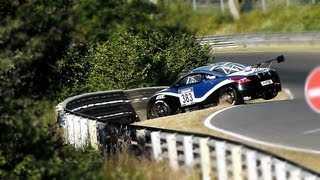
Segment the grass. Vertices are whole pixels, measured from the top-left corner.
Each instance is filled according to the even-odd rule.
[[[249,142],[209,129],[205,127],[203,123],[204,119],[213,113],[217,111],[227,107],[225,104],[221,106],[213,107],[206,109],[176,115],[154,119],[154,120],[143,121],[136,123],[138,125],[163,128],[175,130],[191,132],[206,134],[220,137],[240,142],[257,148],[263,150],[273,153],[292,161],[314,170],[320,173],[320,168],[319,164],[320,160],[320,154],[315,154],[291,150],[287,149],[277,148],[259,144],[256,144]],[[281,92],[274,100],[284,100],[288,98],[286,94]],[[253,103],[266,102],[263,100],[257,100]]]
[[[142,179],[149,180],[149,179],[156,180],[161,180],[165,179],[169,180],[182,179],[191,180],[196,179],[200,179],[200,173],[196,171],[191,171],[190,173],[186,174],[183,169],[179,169],[175,171],[171,169],[168,161],[163,161],[159,162],[151,161],[144,157],[137,157],[137,159],[134,155],[127,153],[118,153],[113,157],[105,162],[102,168],[102,173],[103,179],[110,179],[133,180],[144,180]]]
[[[229,13],[222,14],[218,12],[215,12],[211,14],[205,13],[195,13],[189,18],[187,23],[189,27],[197,32],[197,35],[231,34],[247,33],[268,32],[289,32],[296,31],[294,32],[305,31],[320,31],[320,5],[315,5],[295,6],[293,5],[288,7],[284,6],[278,6],[270,9],[265,13],[258,9],[245,13],[241,14],[241,18],[237,21],[233,20]]]

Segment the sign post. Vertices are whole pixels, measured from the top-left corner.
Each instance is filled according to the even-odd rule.
[[[309,105],[315,112],[320,113],[320,66],[313,70],[307,78],[305,85],[305,98]]]

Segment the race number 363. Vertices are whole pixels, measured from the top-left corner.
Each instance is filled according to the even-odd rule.
[[[193,88],[186,88],[188,89],[183,89],[179,91],[180,96],[180,100],[181,106],[185,106],[190,105],[194,102],[195,97],[194,96]]]

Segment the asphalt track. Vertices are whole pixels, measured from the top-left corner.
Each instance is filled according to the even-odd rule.
[[[320,152],[320,115],[311,110],[304,98],[304,87],[305,81],[308,75],[316,66],[320,66],[320,52],[283,52],[282,54],[286,57],[286,62],[279,64],[274,63],[272,67],[278,71],[283,86],[290,89],[295,99],[290,100],[257,104],[236,106],[228,109],[216,114],[212,119],[209,119],[211,127],[217,128],[217,129],[237,136],[241,138],[248,139],[269,144],[272,144],[289,147],[296,149],[308,150],[314,152]],[[274,58],[280,54],[279,52],[240,52],[238,53],[223,53],[215,55],[217,61],[232,61],[253,64]]]

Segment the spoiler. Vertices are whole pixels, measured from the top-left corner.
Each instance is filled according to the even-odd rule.
[[[268,70],[269,70],[271,66],[273,61],[278,61],[276,62],[280,63],[285,61],[285,59],[283,55],[278,56],[277,58],[273,59],[263,62],[253,65],[254,66],[251,66],[256,68],[255,72],[259,72],[262,71],[258,69],[265,68]]]

